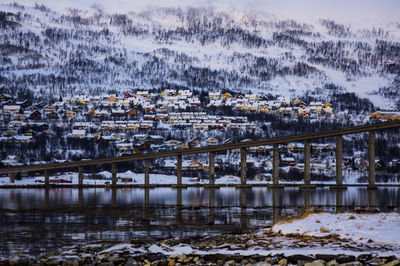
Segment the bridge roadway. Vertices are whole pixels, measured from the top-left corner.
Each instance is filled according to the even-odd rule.
[[[129,156],[81,161],[39,165],[4,168],[0,169],[0,174],[14,174],[22,172],[45,171],[45,182],[48,186],[48,181],[49,171],[68,168],[78,168],[79,185],[83,185],[82,181],[83,177],[83,167],[93,165],[112,164],[112,185],[116,187],[116,164],[136,160],[144,160],[145,164],[145,185],[149,185],[149,160],[166,157],[177,157],[177,186],[186,186],[182,184],[182,156],[186,155],[204,153],[209,153],[209,171],[210,181],[209,185],[214,185],[214,177],[215,173],[214,164],[214,157],[216,152],[237,149],[241,149],[241,170],[240,174],[241,178],[241,185],[245,187],[250,185],[246,185],[246,164],[247,148],[268,145],[273,145],[273,183],[270,187],[281,187],[284,185],[279,183],[278,169],[279,167],[279,154],[278,145],[283,143],[304,141],[305,164],[304,175],[304,186],[309,187],[314,187],[310,183],[310,159],[311,155],[310,148],[310,140],[329,137],[336,137],[336,187],[342,187],[342,135],[369,132],[368,143],[368,161],[373,163],[369,163],[369,182],[368,187],[372,188],[376,187],[375,180],[375,131],[400,127],[400,121],[394,121],[353,127],[328,131],[297,135],[268,139],[230,144],[218,145],[196,148],[181,150],[179,149],[166,152],[133,155]]]

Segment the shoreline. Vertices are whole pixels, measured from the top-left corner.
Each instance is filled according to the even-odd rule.
[[[252,245],[247,243],[251,243],[260,233],[248,233],[250,234],[232,235],[224,234],[200,238],[196,237],[185,237],[177,239],[167,239],[149,243],[145,241],[136,241],[116,243],[96,243],[67,247],[58,252],[51,252],[35,257],[22,257],[0,258],[0,265],[52,265],[73,266],[95,264],[104,266],[123,265],[129,266],[136,265],[220,265],[228,266],[239,265],[328,265],[388,265],[392,266],[400,265],[400,251],[390,251],[390,247],[387,251],[362,250],[341,249],[339,246],[345,247],[349,245],[345,240],[341,240],[337,250],[333,249],[316,248],[308,242],[306,246],[294,248],[292,243],[285,248],[260,249],[247,246],[241,249],[240,245]],[[276,237],[281,242],[283,236],[268,232],[264,241],[270,241]],[[328,239],[311,238],[307,240],[319,242]],[[292,236],[288,237],[299,240],[300,236]]]

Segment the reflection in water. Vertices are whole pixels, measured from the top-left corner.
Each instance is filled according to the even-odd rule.
[[[283,189],[260,188],[229,188],[190,188],[184,189],[178,188],[132,189],[134,188],[108,189],[91,188],[85,189],[60,188],[50,189],[0,189],[0,246],[0,256],[8,257],[20,254],[36,255],[69,245],[100,241],[153,240],[170,237],[199,236],[223,233],[238,233],[267,226],[287,217],[299,215],[305,209],[314,207],[333,212],[340,212],[362,208],[377,208],[383,211],[398,210],[400,203],[399,188],[380,188],[376,190],[369,190],[365,188],[352,187],[345,190],[332,190],[321,188],[313,190],[299,190],[295,188]]]

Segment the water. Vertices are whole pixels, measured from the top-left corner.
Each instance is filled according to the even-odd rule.
[[[120,189],[101,189],[97,188],[81,189],[66,188],[44,189],[0,189],[0,257],[11,257],[17,255],[34,256],[61,249],[66,246],[86,243],[132,241],[153,241],[165,238],[190,236],[195,237],[225,233],[235,234],[270,226],[275,222],[285,218],[299,215],[306,209],[311,207],[332,212],[371,208],[383,211],[400,210],[400,188],[381,188],[374,190],[358,187],[352,187],[345,190],[330,190],[326,188],[319,188],[315,190],[299,190],[295,188],[282,190],[275,190],[259,187],[250,189],[223,188],[215,189],[192,188],[182,189],[163,188],[147,189],[124,188]]]

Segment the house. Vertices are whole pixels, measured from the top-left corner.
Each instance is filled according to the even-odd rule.
[[[6,159],[1,161],[2,162],[4,166],[14,166],[23,165],[20,162],[19,158],[17,156],[13,155],[7,155]]]
[[[220,92],[209,92],[209,98],[212,99],[219,99],[220,97]]]
[[[361,170],[366,170],[369,164],[368,161],[360,158],[356,158],[354,161],[354,167],[358,170],[363,171]]]
[[[148,136],[148,141],[152,144],[162,144],[164,141],[164,137],[159,135],[152,135]]]
[[[15,116],[15,120],[21,121],[25,121],[26,119],[26,118],[25,114],[18,114]]]
[[[156,120],[161,121],[168,121],[168,114],[166,113],[157,113],[156,116]]]
[[[221,96],[225,99],[231,99],[232,97],[233,96],[229,93],[227,92],[225,93]]]
[[[262,112],[266,113],[270,111],[270,107],[269,109],[268,107],[264,105],[264,107],[263,105],[260,109],[260,112]]]
[[[219,143],[218,139],[214,138],[210,138],[206,140],[206,145],[209,146],[214,145],[218,145]]]
[[[201,163],[197,161],[191,161],[187,163],[185,163],[182,165],[182,169],[195,170],[200,170],[204,169],[204,165]]]
[[[298,110],[298,114],[301,115],[310,115],[310,109],[308,108],[299,108]]]
[[[86,130],[80,129],[74,129],[73,128],[72,133],[68,134],[67,137],[72,138],[84,138],[86,135]]]
[[[71,110],[69,110],[65,112],[65,117],[68,119],[75,119],[76,117],[76,112]]]
[[[151,149],[151,144],[147,142],[144,142],[144,143],[137,145],[133,145],[134,148],[140,151],[150,151]]]
[[[57,120],[58,118],[58,114],[55,112],[51,113],[50,113],[46,115],[47,120],[48,119],[52,119]]]
[[[32,135],[15,135],[17,136],[13,136],[13,140],[17,141],[15,142],[25,143],[29,143],[33,139]]]
[[[197,147],[199,144],[200,146],[200,140],[197,136],[196,138],[192,138],[192,139],[187,142],[189,143],[187,143],[190,148]]]
[[[9,100],[10,98],[11,100],[11,97],[7,95],[4,94],[0,94],[0,102],[5,102]]]
[[[9,129],[7,130],[3,133],[4,138],[5,137],[9,137],[13,136],[17,134],[15,130]]]
[[[170,149],[174,149],[178,147],[182,144],[182,142],[177,140],[167,140],[169,141],[165,141],[164,144],[170,147]]]
[[[155,148],[155,151],[160,152],[165,152],[170,151],[170,147],[167,145],[163,144],[163,145],[153,147]]]
[[[145,98],[149,97],[149,91],[137,91],[136,94],[137,97],[140,98]]]
[[[37,110],[33,111],[29,116],[29,119],[32,120],[38,121],[42,119],[42,114]]]
[[[135,109],[131,109],[126,113],[130,116],[136,116],[137,113]]]
[[[294,158],[290,157],[284,157],[280,159],[280,166],[295,166],[296,164],[296,162]]]
[[[128,92],[127,91],[124,95],[124,99],[131,98],[134,96]]]
[[[20,112],[21,108],[21,106],[19,105],[3,105],[3,112],[6,114],[16,114]]]

